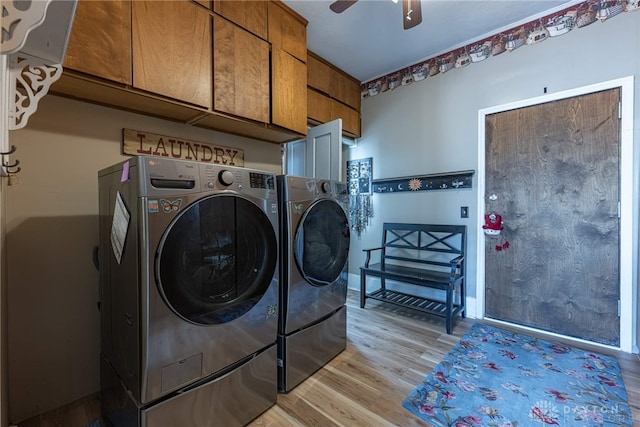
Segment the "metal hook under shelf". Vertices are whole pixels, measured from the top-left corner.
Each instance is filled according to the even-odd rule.
[[[21,167],[19,167],[20,162],[19,160],[15,160],[12,164],[10,164],[6,161],[3,158],[2,165],[2,166],[7,175],[14,175],[20,172],[21,171]]]
[[[13,161],[13,163],[10,163],[8,156],[18,151],[15,145],[11,145],[10,149],[5,152],[0,151],[0,158],[1,156],[0,165],[2,168],[2,176],[11,175],[15,175],[21,171],[21,167],[19,167],[20,161],[18,160]]]
[[[17,167],[17,169],[15,170],[10,170],[6,167],[5,167],[8,175],[14,175],[19,173],[20,171],[21,173],[21,167]]]
[[[7,152],[0,152],[0,156],[7,156],[12,154],[17,151],[17,149],[15,145],[12,145],[9,151]]]
[[[13,164],[9,164],[5,161],[2,162],[2,166],[8,169],[8,168],[12,168],[17,167],[20,163],[19,159],[18,161],[17,159]]]

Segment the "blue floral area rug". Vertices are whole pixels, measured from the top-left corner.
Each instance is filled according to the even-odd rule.
[[[469,331],[424,380],[403,402],[403,406],[414,414],[435,426],[465,427],[470,426],[510,427],[538,426],[632,426],[633,422],[618,362],[612,357],[578,349],[485,325],[474,324]]]

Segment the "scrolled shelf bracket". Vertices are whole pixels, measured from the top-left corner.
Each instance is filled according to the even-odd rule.
[[[63,68],[61,64],[49,64],[39,58],[24,54],[15,54],[10,56],[9,64],[10,86],[9,121],[9,130],[16,130],[25,127],[29,118],[37,109],[38,102],[47,94],[51,85],[61,77]]]
[[[0,7],[0,17],[2,36],[0,40],[0,54],[8,56],[9,101],[8,110],[9,121],[7,130],[16,130],[25,127],[29,117],[36,111],[39,100],[48,93],[51,84],[58,80],[62,73],[62,66],[21,51],[25,47],[29,34],[44,23],[50,5],[52,0],[25,1],[9,0],[3,1]]]

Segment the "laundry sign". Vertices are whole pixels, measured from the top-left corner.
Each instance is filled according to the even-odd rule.
[[[244,167],[244,150],[200,142],[190,141],[175,137],[158,135],[146,132],[129,129],[123,129],[123,153],[131,155],[148,155],[176,159],[189,160],[233,166]]]

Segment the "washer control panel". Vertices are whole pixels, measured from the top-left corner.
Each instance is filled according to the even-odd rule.
[[[254,172],[250,172],[249,176],[250,178],[250,188],[258,188],[267,189],[271,190],[275,188],[275,179],[274,175],[260,173]]]

